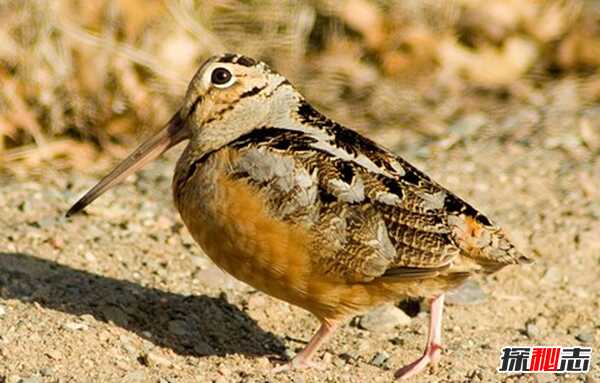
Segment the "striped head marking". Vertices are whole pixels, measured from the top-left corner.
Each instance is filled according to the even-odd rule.
[[[264,124],[268,119],[271,112],[271,99],[279,86],[289,84],[284,77],[272,71],[265,63],[240,55],[227,54],[210,58],[202,65],[195,75],[190,84],[180,114],[187,123],[192,132],[192,146],[203,152],[216,149],[225,145],[247,132]]]
[[[162,130],[142,144],[128,157],[70,208],[66,215],[73,214],[81,210],[111,187],[173,146],[184,140],[191,140],[186,150],[189,159],[197,158],[208,152],[221,148],[244,134],[264,125],[281,109],[286,109],[288,100],[293,101],[294,97],[288,97],[295,92],[284,77],[274,72],[265,64],[245,56],[233,54],[226,54],[210,58],[202,65],[191,81],[181,107]],[[278,97],[280,88],[286,96]]]

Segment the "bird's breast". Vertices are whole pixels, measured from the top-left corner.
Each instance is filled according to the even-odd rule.
[[[376,284],[352,283],[325,273],[319,259],[329,252],[326,241],[318,240],[320,233],[308,224],[297,224],[277,216],[269,205],[264,189],[255,187],[244,179],[231,176],[232,165],[238,158],[238,153],[230,149],[222,149],[194,169],[186,171],[179,170],[176,174],[187,175],[174,180],[174,191],[176,205],[188,230],[204,251],[218,266],[240,280],[275,297],[304,308],[321,318],[336,318],[360,311],[384,300],[384,292],[389,294],[389,289]]]
[[[175,202],[184,222],[192,235],[206,253],[218,266],[239,279],[271,295],[304,307],[307,294],[311,266],[310,257],[308,253],[311,241],[309,232],[297,226],[291,225],[272,216],[266,206],[266,202],[260,192],[244,181],[229,177],[226,171],[236,153],[225,148],[212,156],[175,188]]]

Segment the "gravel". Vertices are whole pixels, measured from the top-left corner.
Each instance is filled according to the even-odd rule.
[[[141,355],[140,359],[144,365],[152,367],[171,366],[172,362],[155,351],[151,351]]]
[[[44,382],[95,381],[184,382],[205,381],[292,382],[300,375],[308,382],[392,382],[392,371],[420,356],[427,335],[428,315],[408,318],[391,304],[381,315],[369,313],[357,319],[358,327],[343,325],[318,353],[319,359],[325,351],[333,355],[326,370],[294,371],[273,377],[265,357],[284,355],[286,350],[304,347],[291,339],[309,339],[320,324],[310,313],[268,297],[260,297],[251,288],[223,274],[208,260],[181,224],[170,197],[170,180],[176,153],[151,165],[135,177],[143,183],[128,180],[95,201],[86,214],[67,219],[61,218],[69,204],[100,177],[76,173],[40,173],[39,178],[0,180],[0,313],[1,354],[0,373],[10,383],[33,378]],[[597,308],[591,299],[600,288],[598,253],[600,192],[581,189],[579,180],[600,178],[600,157],[596,154],[575,161],[567,151],[542,145],[555,119],[546,119],[533,129],[505,129],[507,135],[498,140],[494,116],[488,116],[488,122],[471,137],[444,150],[436,150],[436,139],[431,139],[427,157],[408,158],[444,185],[476,206],[505,228],[520,250],[537,258],[535,265],[507,268],[491,276],[476,278],[455,297],[450,297],[444,312],[443,337],[446,347],[437,371],[424,373],[418,381],[468,381],[476,367],[479,381],[497,382],[498,353],[503,346],[514,344],[537,344],[547,339],[551,344],[568,345],[579,342],[594,346],[597,342]],[[86,330],[66,330],[63,323],[87,324]],[[56,185],[59,178],[73,187],[68,192]],[[52,367],[51,377],[43,377],[41,368]],[[578,381],[581,377],[561,376],[566,383]],[[153,367],[147,367],[137,360],[143,355]],[[519,132],[523,143],[515,141],[510,132]],[[389,321],[387,310],[399,315]],[[378,369],[371,360],[387,367]]]
[[[373,332],[384,332],[389,331],[398,326],[408,326],[411,322],[411,318],[400,309],[391,304],[386,304],[376,308],[361,316],[358,322],[360,328]]]
[[[62,326],[65,330],[72,331],[84,331],[88,329],[88,327],[86,324],[80,323],[71,322],[67,322],[62,325]]]
[[[53,376],[54,372],[55,371],[51,368],[49,367],[45,367],[41,369],[40,370],[39,372],[41,376],[45,377],[49,377]]]
[[[124,335],[120,335],[119,338],[121,345],[125,351],[126,350],[129,354],[135,355],[138,351],[134,344],[133,343],[133,339],[128,336]]]
[[[373,357],[371,361],[371,364],[377,367],[378,367],[382,368],[386,366],[388,360],[389,360],[390,356],[387,352],[383,351],[378,351]]]
[[[592,344],[594,340],[594,336],[592,330],[590,329],[585,329],[581,331],[574,337],[580,342],[588,344]]]
[[[531,339],[536,339],[540,337],[540,331],[538,327],[533,323],[526,323],[525,330],[527,336]]]
[[[552,285],[557,283],[560,281],[561,277],[561,270],[557,267],[553,266],[549,266],[546,270],[542,278],[542,282],[546,284]]]

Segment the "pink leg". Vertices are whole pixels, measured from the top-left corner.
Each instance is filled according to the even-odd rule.
[[[287,363],[274,368],[272,372],[276,373],[292,369],[302,369],[311,367],[316,368],[321,368],[317,363],[311,361],[311,359],[321,344],[327,340],[334,332],[338,324],[331,322],[323,321],[319,329],[311,339],[306,347],[291,360]]]
[[[442,319],[444,300],[444,295],[442,294],[434,299],[431,303],[430,308],[430,321],[427,345],[423,355],[418,359],[408,365],[404,366],[395,373],[395,377],[399,379],[407,379],[417,374],[425,369],[428,364],[435,365],[441,356],[441,351],[442,347],[441,342]]]

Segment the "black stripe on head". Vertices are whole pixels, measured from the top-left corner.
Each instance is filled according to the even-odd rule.
[[[253,66],[257,64],[256,60],[246,56],[235,54],[227,53],[218,58],[219,59],[215,62],[224,63],[231,63],[238,64],[244,66],[249,67]]]
[[[223,63],[233,63],[234,61],[238,56],[238,55],[230,53],[227,53],[217,58],[216,62]]]
[[[192,115],[195,111],[196,110],[198,105],[202,102],[203,98],[202,96],[197,96],[196,100],[192,104],[188,113],[188,116]]]
[[[255,60],[249,57],[245,56],[239,56],[236,63],[244,66],[249,67],[256,65],[257,63]]]
[[[267,87],[267,85],[265,85],[261,87],[256,86],[240,95],[239,99],[242,99],[248,97],[253,96],[259,93]]]

